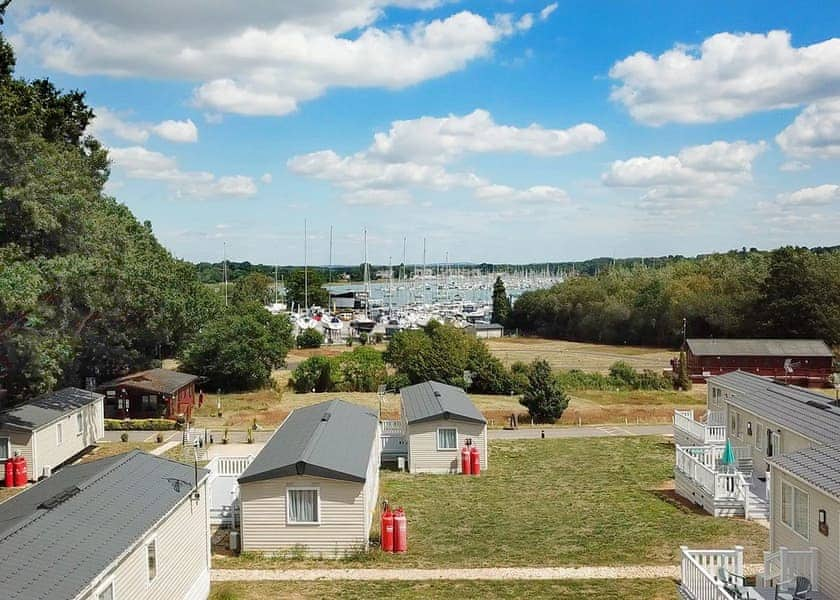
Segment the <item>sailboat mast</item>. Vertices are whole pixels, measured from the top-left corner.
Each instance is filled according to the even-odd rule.
[[[369,279],[369,274],[367,252],[366,227],[363,231],[363,268],[364,290],[366,294],[366,300],[365,305],[366,317],[369,317],[370,296]]]
[[[330,229],[329,261],[328,274],[328,282],[331,283],[332,263],[333,257],[332,252],[333,254],[333,227],[331,224]]]
[[[225,307],[229,306],[228,305],[228,286],[227,269],[226,246],[226,242],[223,242],[223,273],[224,285]]]
[[[422,297],[424,304],[426,299],[425,296],[425,286],[426,264],[426,239],[424,236],[423,241],[423,267],[421,273]]]
[[[305,310],[309,310],[308,293],[308,252],[307,248],[308,240],[307,225],[307,221],[305,218],[304,223],[304,257],[305,299]]]
[[[278,305],[278,265],[275,265],[275,280],[274,287],[275,295],[275,299],[274,303]]]

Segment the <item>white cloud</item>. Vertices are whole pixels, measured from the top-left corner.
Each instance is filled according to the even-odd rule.
[[[470,189],[477,200],[514,203],[568,204],[569,199],[565,191],[556,187],[540,185],[519,189],[493,183],[472,172],[450,170],[447,165],[464,154],[491,152],[516,152],[540,155],[557,155],[588,149],[604,140],[605,134],[594,125],[582,124],[567,130],[547,130],[536,124],[523,128],[497,125],[487,111],[477,110],[463,117],[452,116],[441,118],[427,117],[411,120],[393,122],[388,133],[375,133],[373,142],[367,150],[343,157],[332,150],[323,150],[293,157],[286,164],[293,173],[330,182],[344,191],[344,202],[356,204],[401,204],[409,201],[411,188],[419,188],[443,191],[457,189]]]
[[[95,117],[88,127],[87,132],[94,136],[99,138],[112,134],[121,139],[135,143],[143,143],[148,139],[149,135],[148,129],[145,126],[125,121],[116,112],[112,111],[106,107],[98,107],[94,109]]]
[[[779,169],[784,172],[798,172],[808,170],[810,169],[810,164],[800,161],[792,160],[784,162],[780,165]]]
[[[539,13],[539,18],[544,21],[548,19],[551,14],[558,8],[558,4],[559,3],[555,2],[548,5],[542,9]]]
[[[273,180],[273,177],[271,173],[264,173],[260,178],[261,183],[266,184],[271,184]]]
[[[840,96],[812,104],[802,111],[790,125],[777,135],[776,141],[786,154],[797,157],[835,158],[840,157]]]
[[[613,162],[608,171],[602,175],[603,184],[612,187],[637,188],[645,189],[638,206],[645,209],[667,211],[682,210],[704,206],[731,196],[742,186],[751,181],[752,162],[767,148],[765,142],[749,143],[744,141],[730,142],[717,141],[710,144],[684,148],[677,155],[663,156],[637,157]]]
[[[178,196],[187,197],[208,197],[221,196],[244,197],[254,195],[258,190],[252,178],[240,175],[217,177],[211,173],[203,171],[184,171],[180,169],[175,158],[138,146],[121,148],[109,148],[109,155],[115,167],[124,173],[127,178],[164,182],[170,185]]]
[[[488,111],[477,109],[465,116],[431,117],[427,116],[411,120],[394,121],[388,133],[377,133],[369,152],[386,160],[403,160],[446,161],[463,153],[519,152],[541,156],[562,155],[591,149],[605,141],[606,135],[601,129],[589,123],[582,123],[568,129],[546,129],[535,123],[523,128],[496,124]]]
[[[130,122],[124,119],[121,114],[106,107],[102,106],[94,108],[95,117],[86,131],[96,137],[106,140],[113,136],[117,138],[139,144],[146,142],[151,133],[169,141],[181,143],[188,142],[196,142],[198,138],[198,131],[194,123],[189,118],[185,121],[166,120],[156,124],[151,124],[140,122]]]
[[[138,7],[115,6],[102,0],[80,3],[66,0],[44,5],[21,19],[17,41],[21,51],[35,55],[48,68],[81,75],[97,74],[124,77],[168,78],[201,82],[194,91],[193,102],[210,113],[231,112],[249,115],[283,115],[295,110],[299,103],[320,96],[331,87],[379,87],[399,89],[460,70],[470,62],[489,55],[497,41],[533,26],[533,15],[485,17],[465,10],[437,19],[401,26],[375,27],[388,4],[423,9],[440,4],[434,1],[384,1],[374,0],[325,2],[281,3],[262,1],[250,3],[247,11],[229,0],[210,3],[153,1]]]
[[[826,184],[818,186],[803,188],[791,193],[778,195],[777,200],[780,205],[791,207],[818,206],[828,205],[840,201],[840,186],[832,184]]]
[[[616,63],[610,70],[610,77],[619,82],[611,94],[612,99],[623,104],[637,121],[653,125],[671,122],[696,123],[733,119],[753,112],[796,106],[837,94],[840,83],[840,39],[834,38],[808,46],[792,47],[790,34],[785,31],[772,31],[766,34],[738,33],[719,33],[708,38],[698,47],[678,45],[657,57],[644,52],[638,52]]]
[[[190,143],[198,141],[198,132],[197,128],[190,118],[185,121],[166,120],[151,127],[152,131],[162,138],[169,141],[179,143]]]

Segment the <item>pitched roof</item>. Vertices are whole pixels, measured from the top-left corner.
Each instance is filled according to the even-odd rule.
[[[193,491],[195,470],[192,466],[133,450],[123,455],[63,468],[44,481],[0,504],[0,563],[6,573],[14,573],[15,577],[6,577],[2,586],[4,600],[46,600],[77,597],[113,562],[136,543],[158,522]],[[199,482],[209,473],[205,469],[199,469]]]
[[[717,384],[737,392],[736,396],[731,397],[726,401],[735,406],[767,419],[778,426],[797,433],[818,443],[829,443],[840,440],[840,408],[830,405],[830,397],[796,386],[787,386],[757,375],[742,371],[736,371],[707,378],[709,384]]]
[[[68,387],[39,397],[27,403],[0,412],[0,428],[11,428],[35,431],[82,407],[102,399],[103,395],[78,388]]]
[[[98,389],[103,390],[123,387],[137,389],[164,394],[173,394],[185,386],[197,380],[199,376],[160,368],[156,368],[123,376],[100,385]]]
[[[308,475],[325,478],[359,482],[365,482],[372,448],[378,434],[378,418],[370,409],[341,400],[335,399],[306,407],[295,409],[276,431],[253,461],[238,479],[242,483],[299,475]]]
[[[429,381],[404,387],[400,391],[403,415],[408,424],[439,419],[449,419],[481,423],[486,423],[485,418],[475,406],[463,389],[453,386],[434,381]]]
[[[817,488],[840,499],[840,443],[834,443],[810,448],[786,454],[781,456],[767,459],[772,463],[805,481]]]
[[[810,357],[832,357],[833,353],[824,341],[816,339],[689,339],[685,342],[693,354],[697,356],[774,356],[783,358]]]

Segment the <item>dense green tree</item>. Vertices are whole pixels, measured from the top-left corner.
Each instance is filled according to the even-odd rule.
[[[324,340],[324,334],[313,328],[308,328],[303,331],[297,336],[296,343],[298,348],[319,348],[322,344]]]
[[[269,384],[272,370],[283,365],[287,354],[293,343],[292,327],[286,314],[273,315],[257,303],[231,307],[207,323],[184,350],[181,357],[184,370],[207,378],[210,389],[220,388],[226,391],[255,389]]]
[[[531,364],[528,370],[528,383],[520,400],[521,404],[527,408],[531,417],[538,423],[553,423],[560,418],[568,405],[569,399],[547,361],[538,359]]]
[[[301,393],[315,392],[320,393],[334,390],[335,386],[335,382],[333,378],[333,362],[328,357],[320,356],[313,356],[300,363],[295,369],[290,380],[290,384],[296,392]]]
[[[370,347],[358,347],[349,352],[343,353],[335,357],[333,371],[337,390],[344,392],[376,392],[380,384],[385,383],[387,372],[382,352]]]
[[[323,275],[319,271],[309,270],[307,275],[302,269],[297,269],[291,273],[285,281],[286,301],[289,306],[302,307],[306,307],[306,289],[308,289],[308,307],[314,306],[318,306],[326,308],[329,306],[329,291],[323,286],[325,282]]]
[[[273,301],[274,291],[274,283],[272,279],[263,273],[257,272],[252,272],[238,280],[234,286],[230,298],[231,304],[256,303],[265,305]]]
[[[88,375],[101,380],[154,364],[183,345],[218,307],[211,293],[197,282],[194,266],[175,260],[156,240],[148,224],[140,224],[126,207],[102,192],[109,173],[107,153],[96,139],[84,134],[93,115],[81,91],[62,92],[46,80],[25,81],[13,77],[14,54],[0,34],[0,378],[0,384],[10,390],[13,399],[23,399],[61,385],[80,385]]]
[[[492,321],[502,325],[506,325],[510,319],[511,307],[510,300],[507,295],[504,283],[501,276],[497,276],[496,280],[493,287],[492,300]]]

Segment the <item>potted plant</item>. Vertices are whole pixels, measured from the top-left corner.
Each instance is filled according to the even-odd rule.
[[[248,428],[247,433],[247,443],[252,444],[254,440],[253,437],[253,430],[252,428]]]
[[[127,432],[123,432],[120,437],[120,438],[122,442],[127,443],[129,440],[129,435]]]
[[[223,444],[227,444],[229,440],[228,432],[228,428],[225,428],[223,436],[222,441]]]
[[[163,434],[159,432],[157,433],[156,439],[157,443],[162,443],[163,441]]]

